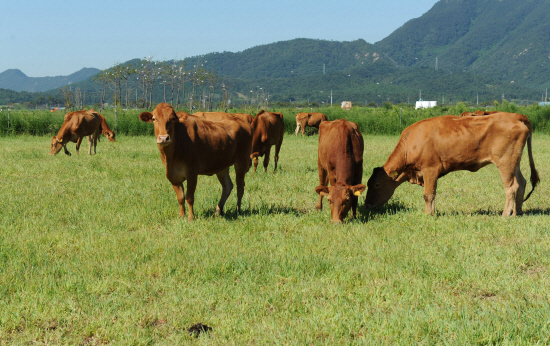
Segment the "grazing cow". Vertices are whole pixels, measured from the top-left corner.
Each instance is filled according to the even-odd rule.
[[[402,132],[399,142],[383,167],[374,168],[373,173],[367,184],[368,188],[365,204],[367,208],[383,205],[389,200],[398,186],[405,181],[424,186],[425,212],[432,215],[435,211],[435,198],[438,178],[454,171],[463,170],[474,172],[491,163],[495,164],[499,170],[506,194],[506,201],[502,216],[517,215],[521,214],[526,181],[520,170],[520,162],[525,143],[527,142],[532,189],[525,199],[526,201],[540,180],[534,164],[531,145],[532,127],[528,119],[524,115],[512,113],[497,113],[480,117],[458,117],[450,115],[423,120],[408,127]]]
[[[188,220],[192,221],[194,217],[193,209],[194,197],[198,175],[211,175],[216,174],[222,187],[222,195],[216,209],[217,215],[222,215],[225,202],[233,189],[233,185],[229,173],[230,165],[235,167],[237,190],[237,211],[241,212],[241,202],[244,192],[245,176],[250,166],[250,155],[252,139],[252,130],[250,124],[235,118],[216,121],[211,121],[198,117],[180,113],[176,114],[172,107],[166,103],[159,103],[152,112],[144,112],[139,115],[141,121],[153,123],[157,143],[161,158],[166,170],[166,176],[172,185],[177,197],[180,208],[180,216],[185,216],[184,198],[189,208]],[[184,195],[183,183],[187,179],[187,190]]]
[[[319,128],[318,167],[320,185],[314,189],[319,195],[317,210],[322,210],[322,196],[327,196],[331,209],[331,222],[341,222],[351,209],[351,218],[355,218],[359,195],[367,188],[362,182],[364,141],[356,123],[341,119],[333,121],[324,121]],[[329,181],[331,186],[328,186]]]
[[[50,155],[55,155],[63,148],[66,155],[71,155],[66,146],[69,141],[76,143],[76,150],[78,155],[81,142],[84,136],[88,136],[89,146],[89,153],[91,156],[92,143],[94,148],[94,155],[96,152],[97,139],[100,133],[100,129],[101,123],[100,114],[91,108],[90,110],[83,110],[69,113],[65,115],[65,119],[57,135],[52,137],[50,151]]]
[[[275,153],[274,157],[275,165],[274,171],[276,171],[279,158],[279,152],[282,144],[284,133],[284,126],[283,115],[280,113],[269,112],[262,110],[255,116],[251,125],[253,129],[252,150],[250,156],[254,163],[254,172],[256,172],[258,161],[258,157],[265,155],[263,163],[264,168],[264,172],[266,172],[269,163],[271,146],[275,145]]]
[[[478,111],[470,112],[464,112],[459,115],[462,116],[479,116],[488,115],[496,113],[498,113],[498,111],[488,111],[476,110]]]
[[[300,130],[303,137],[305,130],[306,127],[312,127],[319,128],[319,126],[323,121],[327,121],[326,115],[322,113],[312,112],[314,113],[300,113],[296,114],[296,122],[297,126],[295,132],[296,136]]]

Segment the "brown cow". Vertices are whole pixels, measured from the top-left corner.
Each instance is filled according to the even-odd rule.
[[[211,175],[216,174],[222,186],[222,195],[216,209],[217,215],[222,215],[225,202],[233,189],[233,185],[229,173],[230,166],[235,166],[237,190],[237,211],[241,212],[241,202],[244,192],[245,176],[250,166],[250,159],[249,154],[251,150],[252,130],[250,125],[236,118],[217,121],[210,121],[194,116],[176,113],[168,103],[159,103],[151,113],[145,111],[139,115],[141,121],[153,123],[157,143],[161,158],[166,170],[166,176],[172,185],[177,197],[180,208],[180,216],[185,216],[184,198],[189,208],[188,220],[192,221],[194,217],[193,209],[194,197],[198,175]],[[187,179],[187,191],[184,196],[183,182]]]
[[[253,129],[252,150],[250,156],[254,163],[254,172],[256,172],[258,161],[258,157],[265,155],[263,163],[264,168],[264,172],[266,172],[269,163],[271,146],[275,145],[275,153],[274,157],[275,165],[274,171],[276,171],[279,158],[279,152],[282,144],[284,133],[284,127],[283,114],[279,113],[269,112],[262,110],[255,116],[251,125]]]
[[[355,218],[358,200],[358,196],[367,188],[362,182],[364,141],[356,123],[341,119],[333,121],[325,121],[320,125],[319,130],[318,165],[320,185],[314,189],[319,195],[318,210],[322,210],[322,196],[327,196],[331,209],[331,222],[341,222],[352,208],[351,218]],[[331,186],[327,187],[329,182]]]
[[[94,155],[96,152],[97,139],[100,133],[100,127],[101,121],[99,113],[92,109],[88,110],[83,110],[69,113],[65,115],[65,119],[57,135],[52,137],[50,152],[50,155],[55,155],[63,148],[66,155],[71,155],[66,146],[69,141],[76,143],[76,150],[78,155],[81,142],[84,136],[88,136],[89,146],[89,153],[91,156],[92,143],[94,148]]]
[[[499,170],[506,194],[506,202],[502,216],[517,215],[521,214],[526,181],[520,170],[520,162],[524,146],[527,141],[532,189],[525,200],[530,196],[539,181],[539,177],[534,164],[531,145],[532,129],[530,122],[524,115],[512,113],[497,113],[480,117],[459,117],[448,115],[419,121],[404,130],[396,147],[383,167],[374,168],[373,173],[368,182],[368,188],[365,204],[367,208],[383,205],[389,200],[398,186],[405,181],[424,186],[425,212],[432,215],[435,211],[435,198],[438,178],[454,171],[465,170],[474,172],[491,163],[495,164]]]
[[[496,113],[498,113],[498,111],[488,111],[476,110],[478,111],[470,112],[464,112],[459,115],[462,116],[479,116],[488,115]]]
[[[300,113],[296,114],[296,122],[297,126],[295,131],[295,135],[297,135],[301,128],[301,134],[304,135],[306,126],[318,128],[321,123],[328,120],[325,114],[321,113],[314,112],[312,113]]]

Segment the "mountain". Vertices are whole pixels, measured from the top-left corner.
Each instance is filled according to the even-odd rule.
[[[9,69],[1,73],[0,74],[0,88],[9,89],[16,91],[20,91],[37,92],[50,90],[65,86],[69,84],[86,80],[97,74],[101,70],[94,68],[84,68],[68,76],[44,77],[28,77],[21,71],[17,69]]]
[[[495,78],[503,82],[521,83],[529,87],[538,88],[548,87],[550,83],[550,1],[546,0],[441,0],[430,10],[419,18],[410,20],[390,35],[374,45],[377,49],[384,52],[401,66],[435,66],[437,58],[438,67],[450,71],[465,71]]]
[[[370,66],[383,64],[398,65],[374,46],[361,39],[349,42],[343,42],[300,38],[296,39],[258,46],[236,53],[227,52],[207,54],[199,57],[186,58],[188,68],[200,63],[206,70],[214,70],[217,74],[229,77],[245,79],[298,77],[318,75],[331,72],[344,71],[361,66]]]

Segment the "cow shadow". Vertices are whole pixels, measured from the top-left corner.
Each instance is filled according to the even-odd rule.
[[[223,215],[221,216],[216,215],[215,209],[211,209],[204,212],[204,218],[210,218],[220,217],[228,220],[235,220],[241,217],[249,217],[255,215],[265,215],[282,214],[294,216],[301,216],[305,214],[310,211],[305,209],[289,207],[285,206],[273,205],[259,205],[261,206],[249,208],[243,207],[240,214],[238,213],[236,208],[226,209]]]
[[[405,206],[402,202],[398,201],[392,201],[387,203],[380,207],[376,207],[371,209],[367,209],[362,205],[358,206],[357,213],[357,220],[365,223],[377,217],[377,216],[387,214],[392,215],[403,212],[407,212],[411,210],[411,209]]]
[[[550,208],[533,208],[535,209],[530,209],[524,210],[523,216],[524,215],[550,215]]]
[[[493,216],[497,217],[502,215],[502,209],[488,209],[480,210],[482,209],[471,212],[463,211],[444,211],[440,212],[436,211],[436,216],[467,216],[465,215],[474,216]],[[533,209],[528,209],[523,211],[523,214],[518,216],[525,216],[550,215],[550,208],[535,208]]]

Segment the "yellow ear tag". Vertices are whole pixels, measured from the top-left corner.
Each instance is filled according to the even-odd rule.
[[[392,177],[395,178],[398,176],[398,172],[397,171],[393,171],[391,174]]]
[[[63,139],[64,138],[62,138],[57,141],[60,143],[62,143]]]
[[[354,194],[356,196],[360,196],[361,195],[361,191],[355,191]]]

